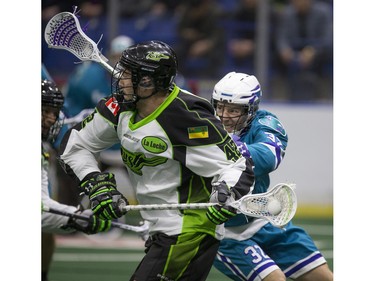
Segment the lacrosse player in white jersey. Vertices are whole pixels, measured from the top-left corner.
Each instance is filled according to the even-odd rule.
[[[41,85],[42,106],[41,119],[42,145],[41,156],[41,191],[42,207],[48,207],[65,212],[81,214],[89,218],[89,221],[77,219],[72,219],[66,216],[62,216],[47,212],[43,212],[41,217],[42,241],[42,281],[47,279],[47,277],[55,246],[53,233],[69,233],[77,231],[81,231],[87,234],[92,234],[108,230],[111,225],[111,221],[102,220],[93,215],[92,209],[82,211],[73,206],[61,204],[50,197],[48,174],[49,166],[49,155],[46,144],[52,143],[59,132],[62,122],[59,116],[64,103],[64,98],[61,92],[53,82],[48,80],[42,80]]]
[[[214,263],[215,267],[233,280],[254,280],[277,281],[289,279],[304,281],[318,280],[323,281],[333,281],[333,274],[329,269],[326,261],[315,245],[312,239],[302,228],[295,226],[290,222],[282,229],[276,227],[262,219],[255,219],[239,214],[225,224],[225,238],[221,241],[217,256]],[[268,111],[259,108],[262,93],[260,84],[255,76],[242,73],[231,72],[226,75],[215,85],[211,100],[218,116],[227,130],[232,136],[244,157],[251,158],[254,163],[255,183],[253,194],[266,192],[270,184],[270,178],[269,174],[279,166],[284,156],[288,141],[287,133],[276,115]]]
[[[83,121],[65,134],[60,149],[60,161],[65,170],[80,181],[80,190],[89,196],[93,212],[105,220],[123,216],[120,206],[126,204],[126,198],[118,191],[114,174],[101,172],[95,157],[103,150],[117,143],[121,144],[122,159],[126,167],[139,204],[206,203],[212,198],[212,202],[219,203],[206,210],[161,210],[141,211],[142,218],[150,223],[150,237],[146,242],[146,254],[129,280],[145,281],[158,280],[206,280],[216,254],[220,240],[223,236],[223,223],[236,214],[236,210],[226,204],[251,192],[254,178],[251,159],[244,158],[216,116],[210,102],[179,88],[174,82],[177,72],[177,58],[173,49],[162,41],[148,41],[128,47],[123,53],[112,74],[113,94],[98,103],[94,112]]]

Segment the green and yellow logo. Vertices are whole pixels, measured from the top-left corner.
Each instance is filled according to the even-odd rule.
[[[149,52],[146,57],[146,59],[152,60],[155,61],[160,61],[162,59],[169,59],[169,56],[166,55],[159,52]]]
[[[148,158],[143,154],[145,153],[134,152],[134,153],[129,151],[122,147],[121,148],[121,154],[123,162],[126,166],[128,166],[131,171],[141,176],[143,175],[142,170],[143,166],[154,167],[163,164],[168,160],[167,158],[158,156]]]
[[[148,151],[155,154],[159,154],[166,151],[168,147],[166,142],[158,137],[149,136],[144,138],[143,138],[141,143],[142,143],[143,148]]]
[[[198,127],[189,127],[188,130],[188,135],[189,139],[206,138],[210,137],[209,136],[208,131],[208,126],[202,126]]]

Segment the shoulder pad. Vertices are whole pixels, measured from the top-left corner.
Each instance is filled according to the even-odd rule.
[[[99,101],[96,107],[98,113],[111,122],[115,124],[117,124],[120,113],[128,109],[122,104],[117,103],[116,99],[114,97],[110,96],[105,98],[104,98]]]
[[[285,136],[286,134],[286,132],[283,126],[280,121],[276,118],[270,115],[266,115],[268,116],[261,117],[258,121],[260,124],[270,128],[276,131],[282,135]]]

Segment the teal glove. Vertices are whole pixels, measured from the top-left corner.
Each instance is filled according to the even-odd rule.
[[[117,190],[116,185],[116,181],[113,173],[96,173],[95,174],[89,175],[88,179],[83,181],[80,186],[80,187],[87,196],[88,194],[91,204],[91,208],[95,215],[102,219],[106,220],[110,220],[118,218],[125,214],[119,207],[121,205],[129,205],[128,200]]]
[[[84,212],[79,211],[74,214],[78,215],[70,218],[67,225],[65,226],[68,227],[73,228],[79,231],[81,231],[87,234],[95,234],[101,232],[105,232],[109,230],[112,222],[109,220],[102,220],[97,217],[94,215],[92,210],[88,209],[83,211]]]
[[[229,205],[234,199],[231,194],[229,186],[223,181],[221,182],[217,182],[212,184],[212,192],[210,200],[211,203],[217,203],[217,205],[211,206],[208,209],[206,213],[207,218],[212,222],[217,225],[224,223],[237,214],[237,210]]]

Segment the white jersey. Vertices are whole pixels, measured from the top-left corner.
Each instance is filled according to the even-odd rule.
[[[135,112],[127,109],[117,103],[113,96],[100,101],[97,106],[95,112],[69,131],[62,142],[60,159],[65,165],[65,171],[72,172],[82,181],[89,173],[100,171],[95,157],[103,150],[117,143],[121,143],[121,156],[126,167],[139,204],[198,203],[208,202],[211,192],[211,181],[224,181],[231,187],[236,199],[251,192],[254,179],[252,168],[252,161],[243,157],[230,137],[214,114],[214,110],[207,100],[181,90],[176,86],[164,102],[150,115],[139,122],[135,122]],[[150,222],[150,234],[162,232],[168,235],[175,235],[183,232],[198,231],[208,233],[222,240],[223,226],[216,226],[205,217],[206,210],[154,210],[141,212],[142,218]]]
[[[42,146],[41,180],[42,190],[41,197],[43,206],[48,206],[48,207],[67,212],[72,212],[70,213],[76,212],[77,208],[70,206],[58,203],[58,202],[50,198],[50,195],[48,187],[49,184],[48,179],[48,153],[46,153]],[[67,224],[69,218],[68,217],[50,213],[46,212],[42,212],[42,216],[41,220],[42,224],[42,232],[59,233],[67,233],[75,231],[74,229],[61,229],[62,226]]]

